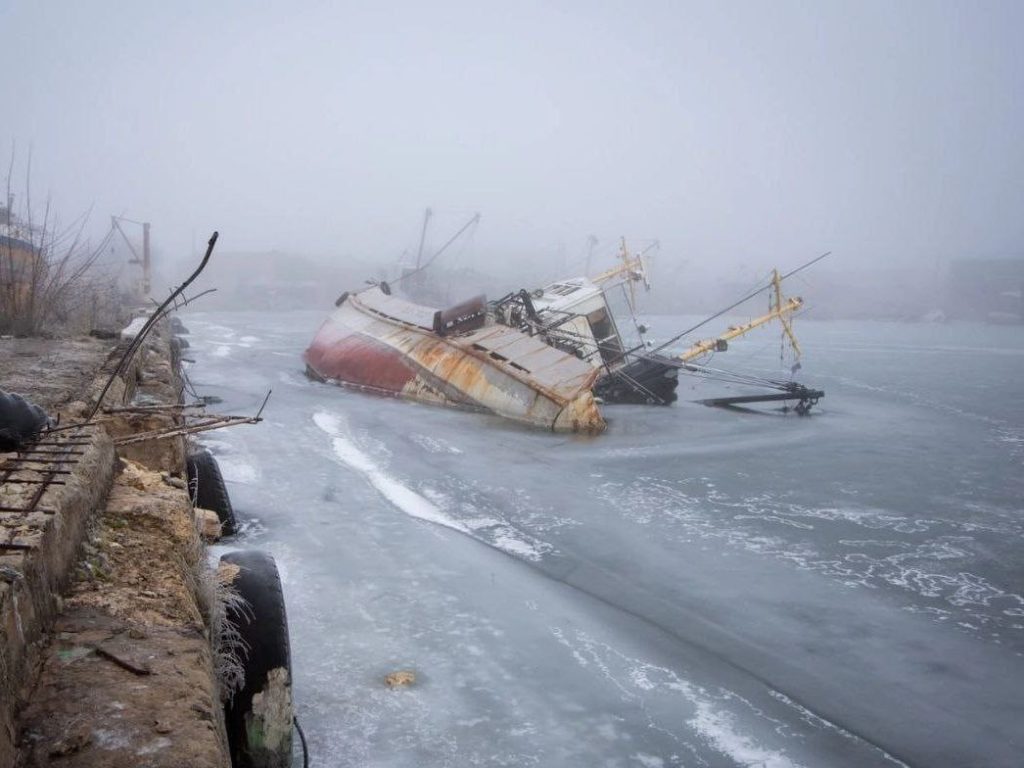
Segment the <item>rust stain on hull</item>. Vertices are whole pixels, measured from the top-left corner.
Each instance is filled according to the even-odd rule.
[[[385,297],[375,288],[350,298],[324,322],[303,358],[317,376],[337,383],[418,401],[483,411],[555,431],[600,432],[607,425],[590,390],[599,371],[512,329],[502,328],[499,335],[515,334],[528,341],[529,358],[545,365],[535,375],[525,366],[488,350],[487,341],[496,335],[493,326],[459,336],[441,337],[409,317],[426,315],[427,309]]]

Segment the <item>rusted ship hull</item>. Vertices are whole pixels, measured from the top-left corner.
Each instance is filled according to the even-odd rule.
[[[502,325],[489,325],[466,332],[444,334],[435,330],[434,310],[403,301],[373,288],[348,297],[322,325],[304,356],[309,372],[319,378],[352,387],[423,402],[491,413],[516,421],[556,431],[600,432],[606,424],[591,391],[599,370],[528,335]]]

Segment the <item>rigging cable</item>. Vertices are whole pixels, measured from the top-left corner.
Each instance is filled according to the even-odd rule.
[[[394,282],[396,284],[407,278],[424,270],[432,263],[466,231],[472,226],[479,223],[481,217],[478,212],[462,227],[423,264],[397,278]]]
[[[653,352],[658,352],[686,336],[715,319],[727,313],[766,290],[770,289],[772,285],[768,284],[749,294],[733,304],[706,318],[699,323],[670,339],[654,349]],[[830,255],[832,251],[828,251],[780,277],[780,281],[785,280]],[[634,348],[631,352],[638,348]]]

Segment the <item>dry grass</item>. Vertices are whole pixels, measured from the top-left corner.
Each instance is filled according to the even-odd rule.
[[[244,684],[244,668],[242,660],[248,656],[249,649],[235,625],[228,617],[229,612],[252,617],[251,605],[234,589],[233,580],[238,567],[227,565],[214,570],[208,567],[203,572],[203,589],[207,596],[209,608],[209,620],[215,672],[218,680],[222,701],[228,701]]]

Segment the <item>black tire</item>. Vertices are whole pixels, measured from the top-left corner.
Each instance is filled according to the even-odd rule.
[[[222,535],[234,535],[237,531],[237,522],[229,496],[216,460],[208,450],[203,449],[188,456],[186,463],[190,493],[194,488],[195,505],[216,512],[221,524]]]
[[[14,393],[7,393],[0,389],[0,450],[5,451],[17,450],[24,444],[33,440],[51,423],[46,413],[37,405]]]
[[[292,760],[292,725],[294,716],[291,689],[290,646],[284,597],[275,561],[270,555],[259,551],[239,551],[222,555],[220,563],[238,566],[239,570],[232,583],[234,588],[249,605],[227,609],[227,619],[233,623],[248,650],[243,663],[245,677],[244,686],[225,704],[225,720],[233,768],[289,768]]]
[[[172,360],[175,366],[181,363],[182,353],[186,345],[181,343],[185,340],[174,335],[170,340],[170,347],[172,355]]]

